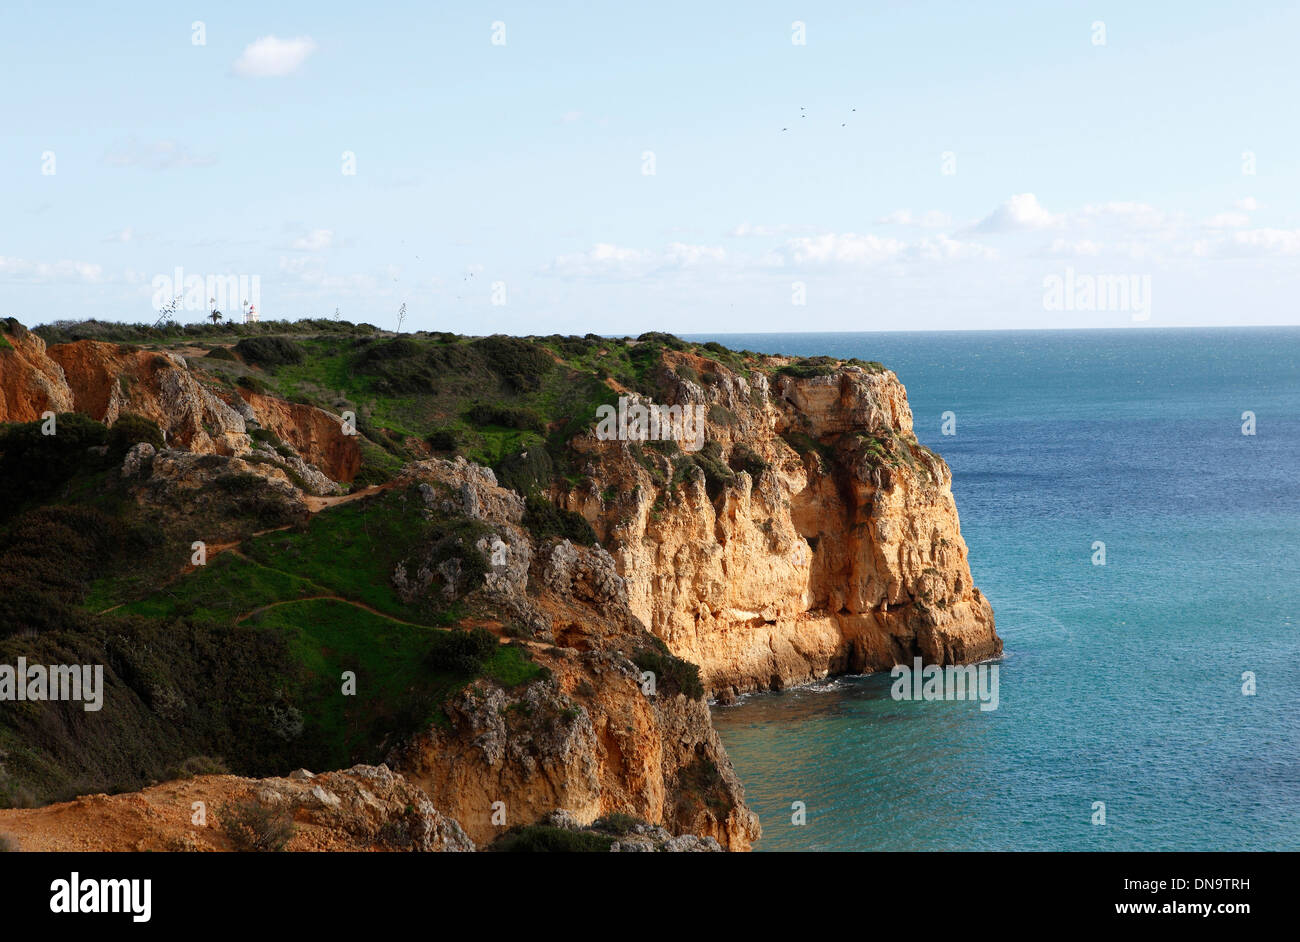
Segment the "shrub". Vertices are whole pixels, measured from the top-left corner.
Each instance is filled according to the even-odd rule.
[[[708,419],[711,423],[725,427],[733,427],[738,426],[739,422],[735,414],[730,410],[724,406],[715,403],[711,405],[708,410]]]
[[[219,475],[214,481],[214,485],[229,493],[236,494],[242,494],[258,489],[265,483],[265,479],[258,475],[250,472],[230,472]]]
[[[476,403],[466,413],[466,418],[473,424],[477,426],[493,425],[523,431],[530,431],[541,433],[545,432],[545,423],[537,413],[529,409],[498,404]]]
[[[696,700],[703,699],[704,693],[698,666],[671,654],[661,640],[655,638],[653,643],[639,650],[631,658],[640,671],[649,671],[655,675],[656,692],[672,695],[679,693]]]
[[[120,415],[109,430],[107,438],[109,460],[114,463],[120,462],[128,451],[137,443],[146,442],[158,450],[164,448],[164,436],[158,425],[152,420],[136,414],[125,413]]]
[[[248,432],[251,439],[255,442],[267,444],[273,448],[278,448],[282,443],[278,436],[271,429],[259,428],[251,428]]]
[[[189,757],[167,771],[167,777],[171,779],[187,779],[202,775],[220,775],[229,774],[229,770],[222,759],[201,755]]]
[[[105,426],[80,413],[62,413],[55,417],[55,435],[42,434],[43,420],[0,427],[0,519],[28,501],[49,498],[79,471],[97,470],[103,466],[103,459],[88,449],[106,444],[109,433]]]
[[[562,853],[583,852],[608,853],[613,842],[613,837],[588,832],[572,830],[546,825],[530,825],[513,828],[487,847],[490,852],[525,852]]]
[[[428,444],[434,451],[457,452],[461,446],[461,438],[460,433],[456,428],[447,427],[433,430],[426,438]]]
[[[627,835],[637,828],[647,825],[644,820],[633,815],[620,812],[615,812],[602,817],[593,822],[593,827],[607,832],[621,836]]]
[[[513,489],[523,496],[533,493],[549,484],[554,474],[554,464],[547,450],[539,444],[515,455],[507,456],[492,467],[500,485]]]
[[[222,346],[218,346],[207,352],[206,358],[215,360],[238,361],[236,356],[230,347]]]
[[[235,345],[234,350],[245,362],[252,363],[265,367],[273,367],[301,363],[306,357],[306,350],[298,343],[283,336],[256,336],[243,338]]]
[[[575,512],[560,508],[543,496],[533,494],[526,498],[525,511],[523,523],[535,539],[540,542],[552,537],[558,537],[583,545],[591,546],[598,542],[595,531],[583,516]]]
[[[834,358],[826,356],[820,356],[809,358],[801,358],[776,370],[778,375],[787,375],[797,378],[804,379],[830,375],[838,369],[839,361]]]
[[[501,335],[495,335],[474,341],[470,346],[482,356],[491,369],[498,374],[507,385],[517,392],[528,392],[540,389],[543,377],[554,367],[555,362],[550,353],[543,347],[518,338]]]
[[[287,812],[267,807],[252,799],[240,802],[222,804],[218,811],[217,817],[223,831],[239,851],[276,852],[285,850],[296,831],[291,815]]]
[[[468,630],[453,630],[441,633],[426,659],[427,664],[431,669],[474,675],[480,674],[485,663],[498,647],[498,641],[492,633],[481,627]]]
[[[674,350],[685,350],[690,347],[687,343],[674,335],[662,332],[653,331],[643,333],[636,338],[639,343],[644,346],[650,346],[655,345]]]
[[[745,471],[755,480],[770,467],[769,463],[744,443],[739,443],[733,447],[728,463],[731,468],[736,471]]]
[[[265,383],[256,377],[248,375],[239,377],[236,381],[237,385],[253,393],[260,394],[266,394],[268,389]]]

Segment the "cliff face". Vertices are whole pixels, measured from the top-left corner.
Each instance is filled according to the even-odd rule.
[[[535,634],[529,651],[550,677],[517,690],[480,680],[463,691],[447,706],[450,724],[432,728],[395,750],[388,762],[421,787],[477,841],[490,841],[507,826],[537,822],[559,808],[582,826],[611,813],[631,814],[676,833],[715,838],[724,849],[746,850],[759,834],[758,821],[744,804],[743,790],[713,727],[706,701],[662,686],[648,696],[633,657],[648,639],[628,607],[627,585],[604,550],[554,539],[538,544],[523,527],[524,501],[513,491],[498,486],[491,471],[466,462],[433,460],[410,466],[401,483],[420,482],[427,504],[466,514],[490,529],[479,540],[484,555],[496,558],[482,591],[492,606]],[[455,577],[444,569],[430,580],[420,578],[433,568],[417,557],[403,562],[401,584],[425,585],[424,592],[455,586]]]
[[[24,422],[36,420],[46,411],[65,412],[73,409],[73,397],[61,366],[47,355],[44,340],[16,325],[12,331],[7,330],[0,334],[4,341],[0,343],[0,422]]]
[[[226,851],[239,849],[221,820],[223,808],[253,801],[293,822],[293,834],[284,849],[291,851],[473,851],[476,847],[456,823],[440,813],[420,790],[385,767],[357,765],[347,770],[316,775],[301,769],[284,778],[250,779],[229,775],[204,775],[160,784],[135,793],[115,795],[97,794],[37,809],[0,811],[0,827],[19,850],[33,852],[72,851]],[[202,822],[195,824],[196,805],[202,803]]]
[[[361,467],[361,454],[356,435],[343,435],[340,418],[309,405],[287,401],[270,396],[239,390],[236,395],[247,404],[260,427],[271,431],[284,442],[292,446],[303,458],[336,482],[345,483],[352,481]]]
[[[431,544],[403,559],[390,576],[393,588],[407,605],[430,593],[472,606],[459,622],[525,645],[544,676],[516,686],[481,675],[446,703],[445,717],[390,751],[386,761],[477,843],[492,841],[507,826],[545,821],[557,810],[579,827],[611,814],[630,814],[675,833],[711,838],[729,850],[747,849],[760,833],[697,686],[682,682],[679,658],[698,666],[705,692],[725,700],[743,691],[782,687],[839,673],[884,670],[920,655],[927,663],[972,662],[1001,653],[990,606],[972,582],[946,463],[915,440],[906,392],[894,374],[875,364],[789,362],[779,358],[706,357],[686,349],[668,349],[649,368],[655,404],[694,408],[704,417],[698,452],[669,441],[601,440],[592,429],[568,441],[583,473],[553,476],[552,497],[590,522],[601,544],[585,547],[537,528],[518,492],[498,485],[494,472],[464,459],[409,461],[396,479],[372,490],[400,487],[418,494],[415,511],[467,525],[453,536],[478,551],[449,558]],[[167,433],[167,448],[136,445],[121,472],[140,502],[204,522],[203,531],[237,546],[243,524],[213,522],[212,489],[253,476],[264,479],[258,495],[229,494],[263,517],[271,497],[286,524],[360,495],[306,498],[302,491],[338,492],[362,467],[360,444],[332,413],[221,383],[179,356],[88,340],[52,346],[6,321],[7,345],[0,345],[0,421],[31,421],[46,411],[81,411],[109,425],[128,412],[148,416]],[[654,692],[643,689],[645,663],[668,675]],[[484,564],[481,587],[462,598],[469,568]],[[607,377],[604,388],[627,392]]]
[[[919,654],[928,663],[971,662],[1001,653],[990,605],[972,582],[946,463],[915,440],[905,389],[891,371],[846,366],[816,377],[741,375],[711,361],[678,353],[661,377],[665,404],[703,405],[708,419],[704,472],[647,444],[597,441],[593,434],[577,444],[589,457],[587,487],[569,493],[567,501],[600,531],[629,586],[630,607],[674,653],[699,665],[709,690],[725,698],[747,690],[776,688],[837,673],[883,670]],[[698,383],[681,375],[702,375]]]
[[[43,412],[79,411],[111,427],[126,412],[152,419],[165,432],[168,444],[197,454],[246,455],[257,448],[247,432],[255,428],[267,429],[293,448],[309,468],[299,468],[300,474],[320,492],[333,492],[335,482],[351,482],[362,464],[357,437],[344,434],[340,417],[311,406],[239,390],[216,394],[179,354],[150,352],[123,345],[86,340],[47,347],[40,337],[18,326],[3,335],[9,346],[0,346],[0,423],[38,420]]]

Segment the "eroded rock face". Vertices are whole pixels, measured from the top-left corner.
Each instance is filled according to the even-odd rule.
[[[358,765],[345,770],[314,775],[304,769],[282,778],[250,779],[229,775],[205,775],[163,783],[134,793],[115,795],[95,794],[37,809],[0,811],[0,827],[25,851],[216,851],[237,849],[221,820],[223,808],[253,801],[293,821],[293,834],[285,849],[292,851],[472,851],[477,848],[456,822],[435,808],[423,791],[386,767]],[[194,824],[195,804],[203,803],[204,823]]]
[[[292,446],[305,461],[315,466],[333,481],[345,483],[350,482],[360,469],[362,458],[357,436],[344,434],[342,418],[312,406],[241,390],[237,397],[246,405],[259,426],[271,431],[284,442]]]
[[[416,487],[427,507],[470,516],[489,530],[477,546],[491,566],[480,594],[534,634],[528,652],[551,676],[514,690],[481,679],[453,698],[446,708],[449,724],[435,726],[389,755],[388,763],[419,785],[479,843],[492,841],[512,825],[534,823],[563,808],[581,825],[615,812],[630,814],[677,834],[693,834],[733,850],[746,850],[759,834],[757,820],[744,804],[743,791],[711,723],[707,703],[678,693],[647,695],[641,687],[641,672],[627,655],[651,641],[627,605],[626,581],[618,574],[613,558],[600,547],[584,547],[553,539],[538,547],[522,525],[524,502],[515,492],[499,487],[491,471],[466,462],[433,459],[408,467],[402,482]],[[422,585],[427,562],[403,560],[402,585]],[[504,802],[505,825],[492,821],[496,801]],[[429,592],[440,583],[435,575],[423,588]]]
[[[147,352],[115,344],[86,340],[52,346],[48,355],[62,367],[73,397],[75,409],[111,426],[121,413],[136,413],[155,421],[165,432],[168,444],[203,453],[235,455],[247,452],[251,447],[243,417],[204,386],[193,376],[184,358],[178,354]]]
[[[552,678],[512,692],[484,682],[472,685],[449,704],[450,727],[435,727],[397,750],[388,760],[462,823],[469,835],[480,843],[492,841],[510,826],[545,820],[554,809],[564,809],[577,824],[587,825],[610,813],[630,814],[676,833],[711,838],[728,850],[747,850],[760,833],[756,816],[744,805],[743,791],[712,725],[706,703],[679,694],[648,697],[641,691],[639,670],[626,658],[611,652],[564,653],[554,648],[534,651],[534,658],[552,671]]]
[[[37,335],[16,324],[11,331],[8,327],[1,333],[6,343],[0,343],[0,422],[27,422],[37,420],[46,411],[59,413],[73,410],[73,396],[61,366],[47,355],[45,342]]]
[[[732,461],[734,479],[710,495],[704,473],[687,474],[674,485],[672,459],[644,445],[581,439],[576,445],[590,456],[588,490],[570,492],[568,502],[598,529],[627,585],[630,608],[679,656],[698,664],[709,692],[726,697],[746,690],[776,688],[839,673],[884,670],[920,654],[928,663],[971,662],[1001,653],[990,605],[973,585],[946,463],[915,440],[905,389],[892,372],[847,366],[823,376],[752,381],[708,361],[679,354],[678,361],[715,375],[703,385],[664,377],[670,403],[702,402],[710,406],[707,437],[719,462]],[[625,494],[610,506],[601,494]],[[744,453],[761,460],[736,461]]]
[[[0,345],[0,422],[24,422],[39,419],[44,412],[80,412],[111,427],[122,413],[138,414],[157,422],[169,446],[200,454],[239,456],[257,453],[294,473],[310,492],[321,496],[340,493],[339,483],[351,482],[360,468],[361,454],[357,436],[344,434],[342,419],[315,407],[248,392],[217,394],[207,387],[180,354],[148,352],[126,345],[85,340],[49,347],[36,335],[12,321],[4,336],[8,345]],[[271,430],[294,453],[284,454],[251,439],[248,432],[259,427]]]

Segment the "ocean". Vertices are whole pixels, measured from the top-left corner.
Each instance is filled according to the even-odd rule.
[[[735,706],[713,706],[713,718],[765,832],[755,850],[1300,850],[1300,648],[1296,609],[1300,599],[1300,328],[696,335],[746,350],[880,360],[906,384],[919,440],[947,459],[975,583],[990,600],[1004,645],[998,710],[981,712],[973,702],[895,702],[889,675],[837,678],[813,686],[743,697]],[[955,414],[955,435],[940,434],[944,412]],[[1245,412],[1254,414],[1255,435],[1242,434]],[[1105,544],[1105,565],[1094,565],[1096,540]],[[806,823],[794,824],[796,802],[804,803]],[[1247,671],[1254,675],[1255,695],[1243,693]]]

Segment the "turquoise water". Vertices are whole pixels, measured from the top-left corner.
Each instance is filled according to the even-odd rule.
[[[970,702],[894,702],[888,675],[837,679],[814,687],[749,696],[733,707],[714,707],[713,717],[765,832],[757,850],[1300,850],[1300,647],[1296,628],[1300,581],[1300,328],[1257,329],[745,335],[702,337],[765,352],[853,356],[885,362],[907,385],[919,439],[948,460],[975,581],[991,601],[1006,651],[1000,667],[1000,708],[986,713]],[[940,435],[941,414],[956,413],[957,435]],[[1241,435],[1242,412],[1257,415],[1257,435]],[[1244,671],[1256,672],[1257,695],[1242,695]],[[807,824],[790,823],[794,801],[806,803]],[[1106,566],[1091,563],[1095,540],[1105,541]],[[1091,824],[1096,801],[1106,803],[1106,826]]]

